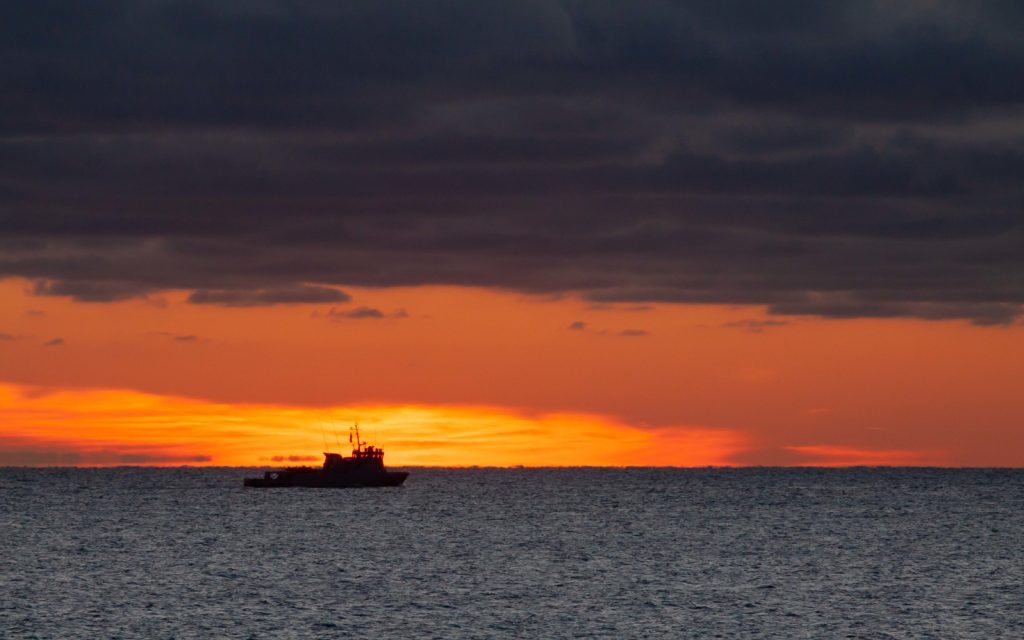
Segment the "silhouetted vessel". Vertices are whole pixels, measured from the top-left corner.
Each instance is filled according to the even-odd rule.
[[[359,487],[390,487],[402,485],[409,472],[387,471],[383,463],[383,449],[364,444],[360,439],[357,425],[350,434],[350,442],[354,445],[350,458],[336,453],[324,453],[325,459],[322,468],[308,467],[291,467],[266,472],[262,478],[248,478],[244,480],[244,486],[265,488],[288,487],[352,488]]]

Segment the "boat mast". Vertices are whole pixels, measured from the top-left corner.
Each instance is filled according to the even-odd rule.
[[[350,433],[349,440],[351,444],[353,441],[353,431],[355,435],[355,441],[356,447],[355,451],[360,452],[362,448],[362,444],[360,439],[358,422],[356,422],[354,427],[350,428]]]

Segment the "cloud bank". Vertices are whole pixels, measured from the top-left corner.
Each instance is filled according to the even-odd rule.
[[[1024,10],[1015,2],[865,2],[854,5],[801,0],[595,3],[551,0],[407,2],[119,2],[100,0],[84,8],[73,3],[7,3],[0,15],[0,276],[31,278],[38,293],[97,303],[184,288],[194,303],[235,306],[346,301],[338,286],[471,285],[538,293],[567,292],[601,303],[689,302],[767,305],[772,313],[837,317],[965,318],[979,324],[1010,324],[1021,314],[1024,296],[1024,39]]]

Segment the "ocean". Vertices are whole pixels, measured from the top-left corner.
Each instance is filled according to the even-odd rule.
[[[386,489],[243,489],[242,480],[256,469],[117,469],[0,469],[0,634],[2,638],[749,638],[1024,638],[1024,471],[919,469],[665,469],[659,468],[463,469],[413,468],[405,487]]]

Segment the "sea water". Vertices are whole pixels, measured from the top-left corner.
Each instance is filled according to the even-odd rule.
[[[243,489],[242,479],[257,469],[0,469],[0,638],[1024,638],[1024,471],[911,469],[414,469],[404,487],[385,489]]]

